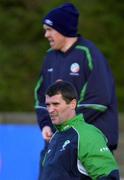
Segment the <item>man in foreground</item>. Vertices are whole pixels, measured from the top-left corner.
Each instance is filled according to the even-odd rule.
[[[107,140],[101,131],[92,125],[85,122],[82,114],[77,115],[75,110],[78,102],[77,94],[75,89],[71,83],[62,81],[58,81],[50,86],[47,91],[45,97],[46,106],[50,116],[52,122],[56,129],[56,131],[52,137],[46,154],[43,163],[43,169],[41,177],[41,180],[79,180],[83,179],[88,180],[92,179],[95,180],[119,180],[119,174],[118,167],[114,158],[112,154],[107,146]]]

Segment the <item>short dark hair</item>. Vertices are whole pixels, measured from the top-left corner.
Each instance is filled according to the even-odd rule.
[[[75,88],[70,82],[64,81],[57,81],[54,83],[47,89],[46,94],[46,95],[50,96],[50,97],[55,95],[57,94],[61,94],[63,99],[65,100],[67,104],[69,103],[74,99],[78,100],[76,99],[78,98],[77,93]]]

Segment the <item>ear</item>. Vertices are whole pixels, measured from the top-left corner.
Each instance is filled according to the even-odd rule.
[[[77,104],[77,100],[75,99],[74,98],[71,102],[71,107],[74,111],[76,108]]]

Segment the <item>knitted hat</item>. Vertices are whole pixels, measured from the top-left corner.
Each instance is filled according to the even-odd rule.
[[[67,3],[63,4],[63,5],[56,8],[51,11],[45,16],[43,20],[43,24],[45,24],[51,27],[56,30],[63,35],[67,37],[75,37],[77,36],[78,26],[78,21],[79,13],[78,11],[73,4],[69,3]]]

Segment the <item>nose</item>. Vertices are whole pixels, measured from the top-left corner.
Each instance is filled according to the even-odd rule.
[[[48,108],[48,112],[50,113],[54,112],[54,106],[50,105]]]
[[[47,37],[48,39],[49,34],[47,30],[46,30],[44,35],[46,39]]]

